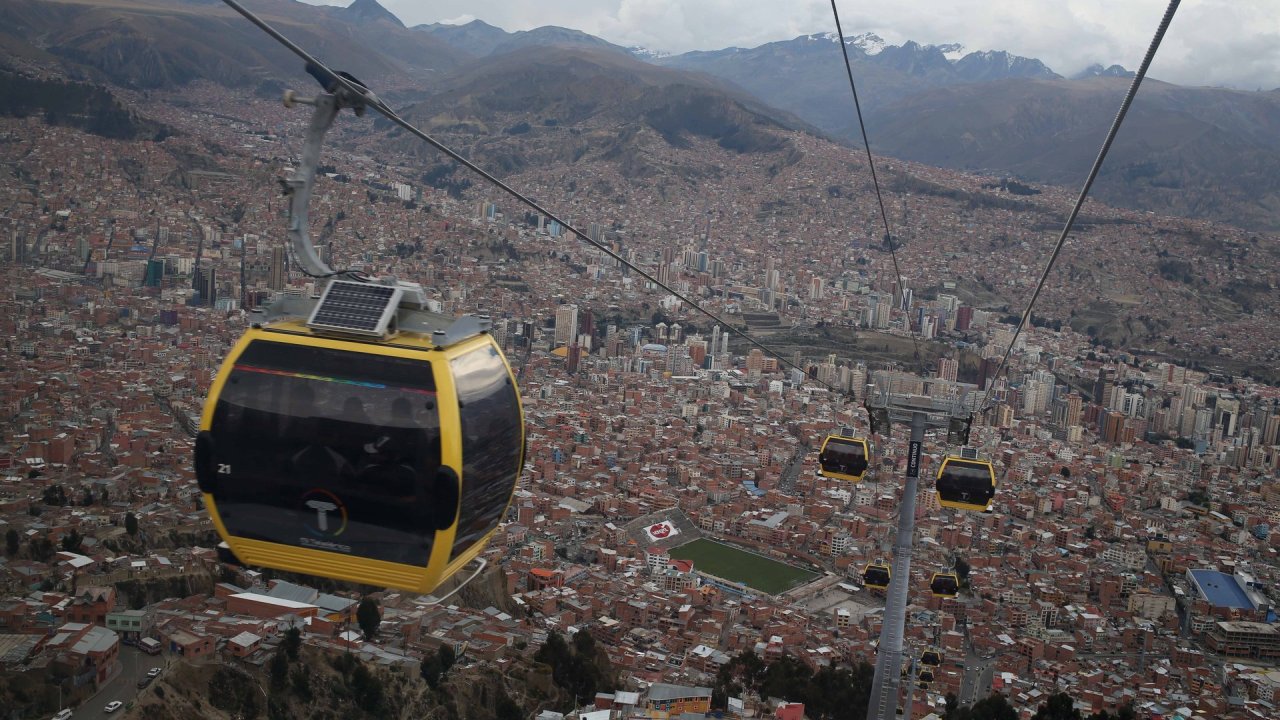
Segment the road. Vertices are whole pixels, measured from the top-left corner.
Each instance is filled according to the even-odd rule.
[[[996,658],[986,659],[971,653],[966,658],[958,701],[962,707],[987,697],[991,692]]]
[[[778,486],[779,491],[786,494],[790,494],[794,492],[794,487],[804,461],[805,455],[811,450],[807,447],[802,445],[797,448],[795,453],[784,468],[780,476]]]
[[[165,666],[166,662],[163,656],[150,656],[131,646],[122,646],[120,654],[121,670],[96,693],[75,710],[72,716],[75,720],[88,720],[100,718],[116,718],[123,714],[123,708],[111,714],[105,713],[103,709],[111,700],[120,700],[126,704],[135,699],[141,691],[135,685],[152,667]],[[144,692],[151,692],[150,685]]]

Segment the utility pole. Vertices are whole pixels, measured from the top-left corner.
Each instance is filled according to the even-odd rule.
[[[977,406],[977,398],[971,395],[958,399],[893,393],[892,388],[876,390],[870,386],[867,398],[868,409],[873,413],[877,411],[891,423],[908,423],[911,431],[905,482],[899,508],[898,524],[891,573],[867,714],[868,720],[896,720],[902,679],[903,659],[903,644],[913,548],[916,502],[924,435],[927,428],[950,428],[953,418],[968,418]],[[910,684],[902,720],[910,720],[911,705]],[[915,683],[913,662],[910,683]]]
[[[892,720],[896,715],[901,680],[903,641],[913,547],[914,521],[920,459],[927,415],[922,412],[911,412],[911,438],[908,454],[907,474],[899,509],[898,526],[890,579],[877,654],[876,666],[867,717],[876,720]]]

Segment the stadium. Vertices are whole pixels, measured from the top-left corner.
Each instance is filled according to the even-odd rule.
[[[758,593],[778,595],[800,586],[818,577],[816,573],[710,539],[679,509],[668,509],[637,518],[623,527],[628,542],[650,551],[660,550],[673,559],[693,561],[693,572],[698,575],[703,583],[737,595],[752,595]]]

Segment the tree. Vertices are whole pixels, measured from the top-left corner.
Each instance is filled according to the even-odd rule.
[[[296,627],[291,627],[285,632],[282,645],[289,660],[294,662],[298,658],[301,645],[301,631]]]
[[[962,581],[966,580],[968,578],[970,571],[970,565],[963,557],[957,557],[955,561],[955,568],[958,579]]]
[[[1081,714],[1074,706],[1074,702],[1068,694],[1060,692],[1049,697],[1046,702],[1040,705],[1032,720],[1081,720]]]
[[[381,613],[378,604],[373,598],[366,596],[361,601],[357,609],[357,621],[365,636],[366,640],[371,640],[376,637],[381,620]]]
[[[11,527],[6,534],[6,545],[7,555],[11,557],[16,555],[20,548],[20,538],[16,530]]]
[[[272,656],[269,667],[270,679],[270,685],[273,690],[280,690],[284,688],[288,680],[289,661],[286,652],[278,651]]]
[[[40,562],[46,562],[51,558],[54,552],[54,548],[53,544],[49,539],[41,537],[33,537],[29,542],[28,555],[31,559]]]
[[[439,660],[442,674],[447,674],[456,661],[456,654],[451,645],[447,643],[442,643],[439,647],[437,653]]]
[[[309,702],[312,698],[313,694],[310,685],[310,671],[305,667],[298,666],[293,669],[290,674],[290,679],[292,687],[296,694],[305,701]]]
[[[438,654],[427,654],[420,665],[420,672],[421,676],[431,689],[437,689],[443,676],[441,668],[440,659]]]
[[[575,654],[590,656],[594,655],[595,651],[595,646],[594,639],[590,632],[585,630],[581,630],[574,635],[573,644]]]
[[[551,666],[553,682],[571,695],[569,702],[585,701],[593,697],[599,691],[610,691],[613,687],[612,669],[607,660],[601,658],[588,631],[583,630],[574,636],[572,648],[559,633],[551,631],[547,641],[535,654],[534,661]]]
[[[357,664],[351,677],[350,686],[357,706],[373,717],[381,717],[385,696],[383,682],[362,663]]]
[[[1001,694],[993,694],[966,708],[959,708],[956,713],[947,716],[946,720],[1017,720],[1018,716],[1016,709],[1009,704],[1007,698]]]
[[[77,530],[72,529],[70,533],[63,537],[61,541],[61,546],[64,551],[71,552],[78,552],[83,541],[83,538]]]
[[[136,536],[138,529],[138,521],[136,516],[131,512],[127,512],[125,518],[125,524],[126,532],[131,536]]]
[[[1059,472],[1061,476],[1065,479],[1069,479],[1071,476],[1071,471],[1069,467],[1063,466]]]
[[[207,699],[212,706],[231,714],[246,718],[257,717],[261,709],[259,704],[260,690],[255,681],[242,671],[228,666],[221,666],[213,674],[209,681]]]
[[[42,498],[45,505],[64,506],[68,504],[68,501],[65,490],[61,485],[56,484],[43,489]]]
[[[764,697],[788,697],[796,688],[804,686],[812,676],[812,672],[804,663],[789,655],[784,655],[768,665],[764,672],[760,687],[760,694]]]
[[[496,720],[523,720],[525,714],[520,706],[506,693],[505,689],[500,687],[498,691],[495,710],[496,714]]]

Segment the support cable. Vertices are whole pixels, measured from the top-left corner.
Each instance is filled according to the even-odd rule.
[[[525,205],[565,228],[578,238],[604,253],[720,325],[784,364],[807,375],[805,369],[743,331],[728,323],[719,316],[632,263],[608,247],[599,242],[478,166],[455,151],[403,119],[372,92],[343,73],[333,71],[235,0],[222,1],[306,62],[309,71],[329,89],[340,88],[363,98],[366,104],[406,131],[427,143],[456,162],[466,167]],[[816,381],[831,391],[838,392],[834,386],[822,380]]]
[[[1179,5],[1180,0],[1170,0],[1164,15],[1116,115],[1082,189],[1048,260],[998,366],[991,377],[992,387],[1007,363],[1017,339],[1030,318],[1034,305],[1042,290],[1053,266],[1064,246],[1066,240],[1096,178],[1132,102],[1158,49]],[[988,392],[977,414],[982,415],[991,408],[991,397],[992,393]]]
[[[890,232],[886,211],[871,151],[849,58],[835,0],[830,0],[842,54],[862,138],[884,229],[884,239],[889,245],[893,267],[899,290],[898,306],[906,306],[906,286],[902,276],[896,254],[896,243]],[[919,350],[918,333],[912,329],[912,337],[915,356],[918,362],[923,363]],[[902,308],[909,313],[907,318],[908,328],[912,327],[909,308]]]

